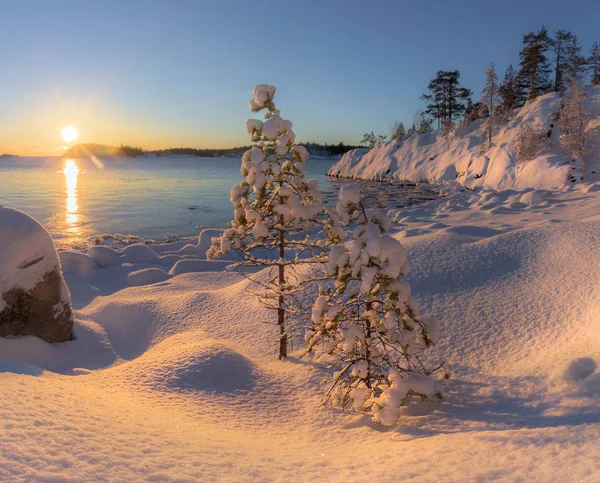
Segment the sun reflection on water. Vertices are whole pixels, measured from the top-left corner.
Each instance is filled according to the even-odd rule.
[[[79,233],[79,222],[77,188],[78,177],[80,170],[75,160],[71,159],[67,159],[63,168],[63,173],[65,177],[67,198],[66,203],[66,219],[69,232],[75,234]]]

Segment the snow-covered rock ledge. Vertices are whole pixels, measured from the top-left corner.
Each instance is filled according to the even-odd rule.
[[[560,108],[561,95],[553,93],[537,98],[512,114],[510,118],[494,133],[492,146],[489,150],[482,137],[480,120],[465,126],[458,125],[449,142],[440,131],[417,135],[397,141],[393,140],[370,149],[357,149],[347,153],[328,171],[331,176],[379,181],[400,181],[438,183],[456,181],[471,190],[480,186],[497,190],[516,189],[556,189],[574,181],[581,181],[585,169],[587,182],[598,161],[598,151],[590,152],[587,159],[574,159],[561,147],[560,138],[561,132],[555,117]],[[541,135],[544,146],[533,160],[519,161],[517,154],[518,133],[520,125],[527,125]],[[595,118],[590,124],[590,129],[595,126],[600,116],[600,88],[586,88],[588,107]],[[598,137],[598,133],[589,132],[592,137]]]

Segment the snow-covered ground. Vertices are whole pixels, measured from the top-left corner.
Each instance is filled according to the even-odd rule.
[[[459,124],[448,140],[438,131],[387,142],[372,149],[359,149],[346,153],[328,172],[333,176],[381,181],[440,182],[456,182],[470,189],[483,187],[500,190],[513,189],[554,189],[562,187],[566,182],[597,181],[600,175],[600,87],[587,87],[585,107],[593,117],[586,130],[590,139],[597,144],[582,159],[572,157],[562,146],[560,139],[561,131],[557,116],[561,109],[561,94],[554,93],[539,97],[512,113],[507,121],[494,131],[491,148],[486,143],[486,137],[482,130],[482,119],[466,125]],[[534,158],[527,161],[519,160],[517,153],[519,127],[526,125],[540,135],[540,150]]]
[[[0,481],[324,481],[490,481],[600,481],[600,372],[595,368],[600,359],[600,193],[598,185],[553,191],[461,192],[425,205],[393,211],[397,236],[406,247],[412,268],[408,280],[423,312],[441,321],[442,337],[437,349],[454,377],[445,386],[445,402],[407,407],[398,427],[390,429],[375,426],[365,417],[320,406],[320,379],[317,362],[300,358],[301,349],[285,362],[276,361],[275,327],[261,322],[273,318],[247,291],[249,281],[224,269],[228,262],[202,260],[210,232],[195,246],[178,242],[153,248],[131,247],[118,254],[101,249],[87,255],[63,252],[61,260],[75,308],[75,341],[50,345],[32,337],[0,340]]]

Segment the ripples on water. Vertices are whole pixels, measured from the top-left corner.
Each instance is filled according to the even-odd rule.
[[[22,210],[37,219],[50,231],[59,247],[84,247],[97,236],[106,233],[132,234],[145,238],[160,240],[166,235],[192,236],[198,233],[198,226],[225,226],[230,220],[233,212],[229,197],[231,187],[240,180],[239,170],[240,158],[190,158],[176,157],[154,158],[114,158],[101,160],[49,158],[4,158],[0,159],[0,204]],[[416,187],[401,187],[378,183],[330,178],[325,174],[335,161],[311,158],[306,165],[307,176],[318,180],[326,203],[334,203],[340,186],[345,183],[357,184],[369,204],[385,208],[393,207],[398,208],[430,198]]]

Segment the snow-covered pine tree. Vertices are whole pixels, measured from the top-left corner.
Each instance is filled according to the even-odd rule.
[[[235,251],[240,258],[239,266],[272,267],[267,282],[249,277],[262,286],[264,290],[260,298],[268,307],[277,310],[277,323],[279,330],[279,359],[286,358],[288,350],[288,334],[286,330],[286,315],[292,309],[289,300],[296,287],[288,281],[291,269],[298,264],[322,262],[325,256],[322,250],[325,241],[311,239],[302,232],[316,225],[329,223],[329,218],[322,216],[323,206],[317,180],[305,180],[304,164],[309,156],[304,146],[294,145],[295,135],[290,121],[282,118],[274,102],[275,86],[256,85],[249,105],[252,112],[265,111],[265,121],[250,119],[245,124],[252,141],[252,148],[243,154],[241,172],[244,179],[232,188],[231,199],[234,206],[234,217],[230,228],[224,230],[222,236],[213,238],[211,247],[207,253],[209,259]]]
[[[413,395],[424,399],[441,396],[432,374],[438,370],[443,370],[443,363],[429,370],[423,362],[423,351],[436,343],[439,337],[439,326],[435,321],[420,317],[417,304],[412,297],[409,284],[402,279],[409,269],[405,250],[399,241],[388,234],[390,219],[375,209],[366,209],[356,188],[344,186],[340,192],[337,212],[343,225],[352,226],[349,242],[332,245],[326,271],[335,288],[322,286],[312,311],[313,330],[307,333],[307,343],[316,352],[320,352],[333,363],[331,368],[337,369],[324,398],[335,405],[371,413],[374,420],[384,425],[395,425],[400,415],[400,407]]]
[[[590,85],[600,85],[600,45],[596,41],[591,48],[590,56],[588,59],[588,68],[591,74],[591,78]]]
[[[526,101],[531,100],[550,91],[552,87],[549,77],[551,70],[549,62],[546,54],[554,42],[549,36],[546,28],[543,26],[538,32],[531,32],[523,36],[523,48],[520,54],[520,70],[517,76],[517,107],[524,105]]]
[[[424,113],[421,113],[420,116],[417,128],[417,133],[422,134],[428,133],[433,131],[433,123],[432,119],[428,118]]]
[[[406,137],[406,130],[403,123],[401,122],[396,121],[392,127],[392,134],[391,139],[394,140],[399,140],[405,137]]]
[[[481,105],[487,107],[488,117],[482,127],[488,140],[488,148],[491,147],[493,130],[497,127],[500,121],[499,116],[499,110],[500,98],[499,93],[498,80],[495,69],[495,65],[493,61],[485,72],[486,78],[485,86],[482,92]]]
[[[502,112],[506,115],[516,107],[517,107],[518,98],[518,90],[517,88],[516,73],[511,63],[506,71],[502,84],[499,87],[499,94],[502,99]]]
[[[546,140],[548,139],[546,135],[535,130],[528,123],[522,123],[518,129],[516,138],[515,147],[516,154],[519,161],[529,161],[536,157],[544,147]]]
[[[456,127],[454,123],[449,119],[451,118],[448,118],[443,121],[442,126],[442,135],[446,140],[447,144],[447,148],[450,149],[452,137],[454,133]]]
[[[591,114],[585,106],[586,97],[583,89],[579,84],[576,78],[573,78],[571,85],[565,94],[564,101],[564,106],[560,113],[559,124],[562,132],[561,139],[561,144],[572,153],[581,156],[584,152],[587,143],[586,128],[589,122],[593,118]]]

